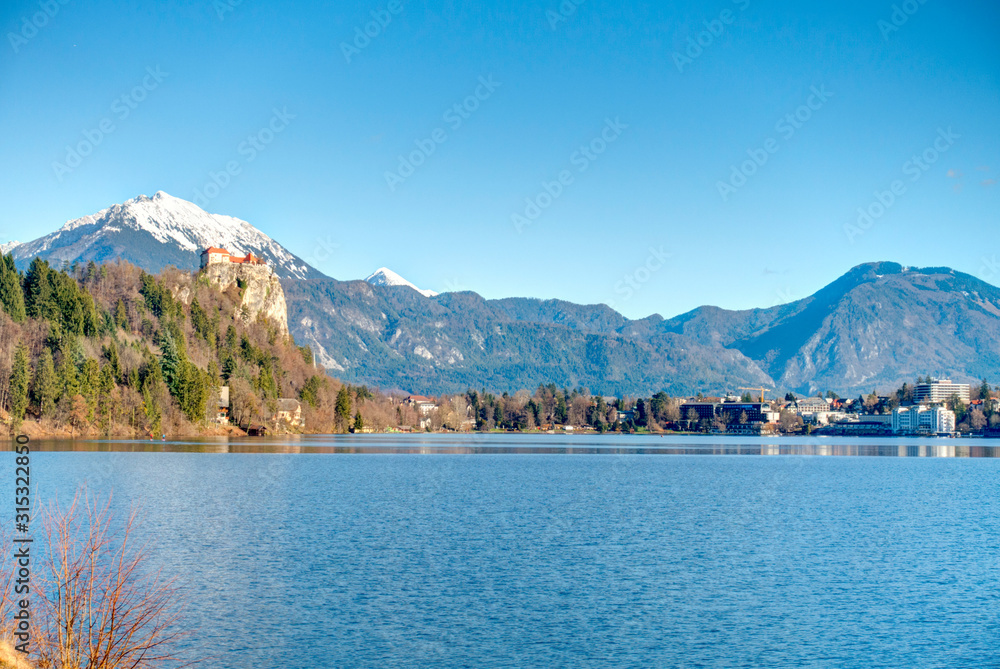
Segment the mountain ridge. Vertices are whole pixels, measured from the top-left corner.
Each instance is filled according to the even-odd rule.
[[[86,261],[102,262],[122,258],[156,273],[169,264],[186,270],[197,269],[200,263],[200,251],[207,246],[221,246],[240,256],[251,252],[268,260],[280,277],[315,278],[323,275],[249,223],[238,218],[208,213],[193,203],[171,196],[163,191],[158,191],[151,197],[140,195],[121,204],[116,204],[95,213],[68,221],[53,233],[13,247],[11,251],[18,266],[22,268],[36,256],[56,263]]]
[[[289,331],[298,341],[313,346],[317,358],[332,372],[350,382],[429,393],[484,386],[501,392],[548,382],[622,394],[720,392],[754,384],[811,394],[829,389],[842,393],[868,392],[874,387],[890,388],[928,373],[968,381],[1000,374],[1000,289],[972,276],[944,267],[914,268],[887,261],[860,264],[806,298],[769,308],[730,310],[706,305],[668,319],[656,314],[632,321],[606,305],[581,305],[565,301],[515,297],[490,300],[471,292],[436,293],[421,289],[385,267],[362,281],[337,281],[315,270],[245,221],[213,214],[159,191],[66,223],[58,232],[12,248],[21,268],[36,254],[54,261],[101,261],[121,257],[153,272],[170,263],[184,269],[196,268],[197,244],[228,245],[233,253],[251,251],[268,259],[286,292]],[[137,235],[148,245],[137,250]]]

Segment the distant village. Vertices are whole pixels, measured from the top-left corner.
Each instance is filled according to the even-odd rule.
[[[754,436],[784,434],[804,434],[838,436],[948,436],[967,435],[1000,436],[1000,401],[985,382],[979,387],[929,377],[913,385],[906,384],[894,394],[842,398],[831,392],[823,396],[798,398],[789,393],[784,399],[766,399],[767,388],[742,388],[743,394],[711,397],[672,398],[661,392],[650,398],[633,399],[591,395],[582,389],[571,391],[542,386],[533,395],[525,391],[499,396],[471,391],[463,395],[432,397],[412,395],[398,401],[416,410],[420,423],[403,429],[466,431],[622,432],[665,432],[721,434]]]
[[[326,373],[308,346],[298,346],[288,335],[283,291],[265,260],[253,254],[238,255],[214,246],[201,253],[201,272],[196,275],[169,268],[155,277],[128,263],[74,265],[59,271],[37,257],[22,275],[8,254],[0,263],[0,365],[0,421],[16,431],[27,420],[29,433],[48,436],[147,436],[223,434],[426,432],[690,433],[744,435],[805,434],[859,436],[930,435],[1000,437],[1000,402],[986,380],[976,386],[928,376],[888,394],[843,398],[833,392],[802,398],[765,388],[738,388],[722,396],[673,397],[662,391],[647,397],[606,396],[550,384],[500,395],[483,389],[430,397],[397,391],[381,392],[339,381]]]

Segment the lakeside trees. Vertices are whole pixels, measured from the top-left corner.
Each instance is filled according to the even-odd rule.
[[[378,431],[398,427],[461,430],[523,430],[570,425],[604,431],[720,430],[749,422],[738,414],[705,420],[681,409],[682,401],[661,391],[648,397],[604,397],[550,383],[529,391],[494,393],[479,389],[440,397],[431,413],[404,403],[404,396],[373,393],[366,387],[343,384],[316,366],[311,349],[297,346],[266,319],[248,324],[240,314],[241,294],[237,286],[220,291],[201,276],[170,268],[155,276],[126,263],[77,265],[56,270],[43,261],[33,261],[23,276],[16,271],[9,256],[0,261],[0,402],[12,428],[27,418],[52,434],[146,436],[198,434],[212,428],[221,386],[229,386],[232,422],[241,426],[272,422],[282,398],[295,398],[301,401],[302,415],[311,432]],[[990,385],[985,381],[972,389],[973,404],[949,402],[963,431],[1000,428],[1000,415],[994,410]],[[883,414],[913,402],[913,386],[908,383],[886,397],[873,392],[847,403],[853,411]],[[802,420],[791,411],[779,420],[780,429],[793,432],[803,429]],[[841,407],[843,402],[832,392],[825,393]],[[775,400],[776,412],[786,404]],[[785,402],[796,401],[791,392]]]
[[[0,261],[0,404],[12,429],[28,418],[52,433],[137,436],[161,434],[196,434],[209,428],[219,385],[235,386],[241,418],[258,422],[269,421],[281,397],[302,399],[307,418],[319,425],[333,423],[333,400],[341,384],[313,366],[311,352],[279,334],[276,324],[262,319],[248,324],[239,316],[239,291],[220,291],[198,276],[169,268],[156,277],[124,262],[97,266],[94,262],[58,270],[36,258],[23,275],[17,272],[9,255]]]

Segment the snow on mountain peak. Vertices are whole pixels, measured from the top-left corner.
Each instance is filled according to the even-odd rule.
[[[382,267],[364,280],[371,285],[386,286],[404,286],[409,287],[427,297],[433,297],[439,294],[434,291],[421,289],[398,274],[386,267]]]
[[[12,241],[5,243],[0,244],[0,255],[6,255],[12,251],[15,248],[21,244],[19,241],[13,240]]]
[[[116,226],[123,225],[129,229],[146,231],[162,243],[173,243],[188,251],[197,251],[209,245],[225,246],[234,253],[245,253],[250,247],[275,245],[270,237],[247,222],[233,217],[208,213],[193,203],[170,195],[163,191],[157,191],[153,197],[141,195],[93,214],[66,222],[58,232],[67,232],[83,226],[99,224],[105,225],[113,219]]]
[[[242,255],[251,252],[264,257],[285,274],[299,278],[307,278],[313,270],[265,234],[245,221],[229,216],[208,213],[196,204],[173,196],[161,190],[155,192],[152,197],[141,195],[93,214],[66,222],[58,231],[22,246],[25,253],[44,254],[69,246],[77,248],[77,252],[123,232],[148,234],[156,241],[196,255],[207,246],[220,246],[235,254]]]

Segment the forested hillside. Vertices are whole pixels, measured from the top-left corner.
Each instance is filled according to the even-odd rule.
[[[144,436],[165,434],[228,433],[227,429],[212,423],[220,385],[231,389],[234,423],[269,422],[281,397],[301,399],[308,429],[332,431],[354,425],[357,403],[370,395],[366,390],[345,388],[313,363],[310,349],[297,347],[271,320],[246,323],[239,312],[241,285],[223,291],[210,285],[204,276],[169,269],[155,276],[125,262],[102,265],[91,263],[56,269],[37,257],[23,274],[17,272],[11,255],[0,260],[0,404],[5,422],[13,428],[43,434]]]

